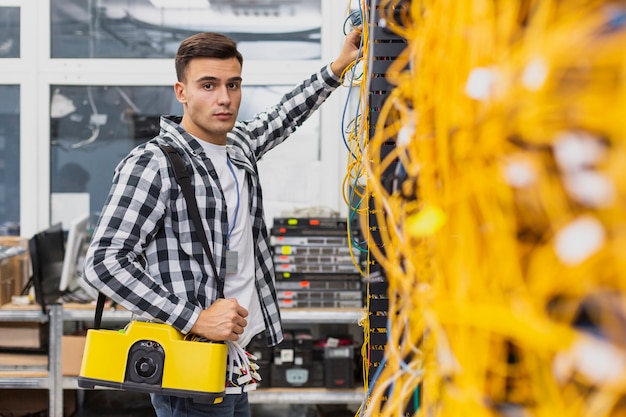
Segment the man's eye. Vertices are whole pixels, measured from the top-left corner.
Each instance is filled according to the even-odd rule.
[[[205,89],[211,89],[213,88],[213,84],[206,84],[202,87]]]
[[[231,89],[237,89],[239,88],[239,84],[237,83],[231,83],[227,86]]]

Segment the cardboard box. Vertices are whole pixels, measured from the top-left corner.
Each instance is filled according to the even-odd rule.
[[[26,322],[0,322],[0,350],[23,350],[46,351],[48,342],[48,323]]]
[[[14,376],[13,373],[28,375],[32,372],[37,373],[33,376],[48,376],[48,354],[16,353],[0,353],[0,375],[5,377]]]
[[[86,337],[82,336],[67,335],[62,337],[62,347],[61,364],[62,376],[78,376],[79,374],[85,345]]]
[[[0,396],[0,415],[14,416],[39,415],[50,414],[47,413],[49,406],[49,394],[48,390],[40,389],[2,389]],[[76,395],[74,390],[64,390],[63,395],[63,410],[65,416],[73,415],[76,411]]]
[[[19,247],[25,250],[25,252],[6,258],[0,259],[0,305],[6,304],[10,302],[13,295],[19,295],[27,283],[31,273],[31,268],[30,259],[28,251],[28,240],[17,236],[0,236],[0,246],[13,247]]]

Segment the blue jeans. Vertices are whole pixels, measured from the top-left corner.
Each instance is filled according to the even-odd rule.
[[[233,394],[225,395],[223,401],[218,404],[207,404],[195,402],[191,399],[155,394],[150,394],[151,400],[156,413],[157,417],[250,417],[251,415],[247,393],[241,394]]]

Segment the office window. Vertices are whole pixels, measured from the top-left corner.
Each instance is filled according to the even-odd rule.
[[[296,60],[319,59],[321,55],[321,0],[268,0],[261,2],[253,0],[92,0],[51,0],[51,58],[170,58],[174,56],[181,40],[194,33],[205,31],[221,32],[230,36],[237,42],[246,59],[259,60]]]
[[[20,58],[20,7],[0,7],[0,58]]]
[[[285,144],[282,144],[264,156],[260,165],[269,160],[276,160],[280,163],[287,161],[307,162],[318,161],[320,157],[321,144],[320,127],[321,120],[319,112],[315,112],[288,140]],[[292,89],[293,85],[265,85],[263,86],[244,86],[242,92],[242,101],[238,116],[238,120],[245,120],[251,118],[257,113],[267,109],[267,107],[278,103],[283,95]]]
[[[159,132],[159,119],[162,114],[182,114],[182,105],[176,100],[172,86],[81,86],[53,85],[51,89],[50,123],[51,139],[50,161],[51,223],[62,221],[66,227],[72,219],[78,218],[86,212],[92,216],[91,220],[95,222],[104,203],[110,187],[114,169],[120,160],[134,147],[154,137]],[[291,160],[312,161],[319,160],[319,115],[314,115],[286,144],[268,154],[267,158],[280,158],[291,153]],[[239,120],[247,119],[279,101],[283,94],[290,90],[292,86],[243,86],[243,98],[239,114]]]
[[[20,92],[19,86],[9,85],[0,85],[0,235],[19,234],[20,192]]]
[[[87,212],[94,216],[98,215],[109,190],[114,169],[117,164],[132,148],[153,137],[158,133],[160,114],[181,114],[180,104],[176,100],[171,86],[80,86],[52,85],[51,92],[50,136],[51,140],[50,160],[51,222],[62,221],[66,227],[72,219],[79,217]]]

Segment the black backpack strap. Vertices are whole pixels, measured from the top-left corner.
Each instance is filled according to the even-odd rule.
[[[158,144],[164,152],[173,168],[176,179],[181,188],[189,210],[189,214],[205,251],[209,259],[217,284],[218,298],[224,298],[224,282],[219,276],[212,253],[209,246],[206,234],[202,225],[200,214],[197,206],[194,192],[192,187],[189,173],[182,159],[177,151],[170,145]],[[96,307],[94,322],[94,329],[100,329],[106,296],[99,291]]]
[[[224,298],[224,280],[220,279],[210,247],[203,227],[199,210],[197,206],[195,195],[191,182],[191,177],[182,159],[177,150],[170,146],[163,144],[159,144],[172,165],[176,179],[181,188],[189,210],[189,214],[205,251],[209,260],[216,280],[218,296],[220,298]]]

